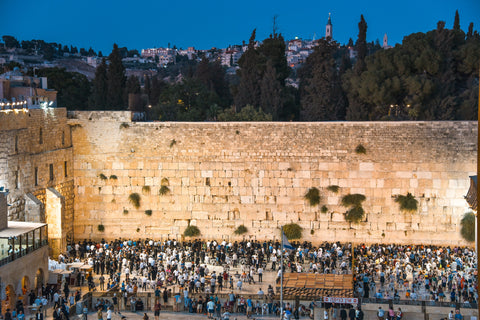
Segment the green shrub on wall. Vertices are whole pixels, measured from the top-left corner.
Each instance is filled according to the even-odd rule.
[[[473,212],[468,212],[466,213],[465,213],[461,221],[461,228],[460,232],[462,237],[467,241],[471,242],[475,241],[475,220],[476,218]]]
[[[117,180],[119,178],[115,175],[110,175],[110,177],[109,178],[113,180]]]
[[[242,224],[238,227],[237,228],[234,232],[234,234],[239,235],[241,235],[247,233],[248,231],[247,227]]]
[[[359,144],[355,149],[355,153],[360,154],[366,154],[366,149],[363,145]]]
[[[283,231],[288,240],[302,239],[302,228],[298,224],[292,223],[288,224],[283,226]]]
[[[141,197],[140,196],[138,193],[131,193],[128,198],[130,203],[136,208],[138,209],[140,206]]]
[[[151,189],[150,186],[143,186],[142,188],[142,192],[145,194],[150,194]]]
[[[329,185],[327,188],[327,190],[334,193],[338,193],[340,187],[337,185]]]
[[[342,197],[341,204],[346,207],[350,207],[350,209],[345,213],[345,217],[346,221],[356,223],[360,222],[364,217],[365,213],[361,203],[367,198],[361,194],[349,194]]]
[[[197,226],[192,226],[190,225],[185,229],[184,234],[185,237],[194,237],[200,235],[200,231]]]
[[[97,227],[97,230],[100,232],[104,232],[105,228],[103,224],[99,224]]]
[[[321,199],[321,197],[319,191],[316,187],[313,187],[309,189],[305,195],[304,198],[309,201],[310,206],[314,206],[319,204]]]
[[[102,173],[100,173],[99,176],[100,179],[103,180],[107,180],[108,179],[107,176]]]
[[[327,213],[328,211],[328,207],[325,205],[324,204],[321,208],[321,212],[323,213]]]
[[[408,192],[406,196],[402,195],[397,195],[395,198],[395,202],[399,203],[400,207],[400,210],[404,211],[413,212],[417,211],[418,206],[418,202],[410,192]]]
[[[152,214],[152,210],[148,209],[150,210],[145,210],[145,214],[149,216],[153,215]]]
[[[165,185],[162,185],[159,191],[160,196],[161,195],[165,195],[169,193],[170,191],[169,187]]]

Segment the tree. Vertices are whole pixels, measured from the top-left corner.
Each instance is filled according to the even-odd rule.
[[[99,66],[97,66],[95,74],[95,79],[93,80],[92,101],[90,104],[98,108],[98,107],[103,108],[107,107],[108,84],[107,75],[107,67],[106,60],[107,59],[103,58]]]
[[[90,84],[87,78],[82,74],[74,72],[68,72],[63,68],[56,68],[46,68],[37,70],[37,75],[39,76],[48,78],[49,87],[57,91],[57,106],[61,107],[65,107],[70,110],[79,110],[86,109],[89,95],[90,93]]]
[[[8,35],[4,35],[3,37],[2,35],[2,39],[6,48],[19,48],[20,46],[20,44],[16,38],[12,36]]]
[[[347,78],[344,84],[345,91],[350,92],[348,99],[348,107],[346,113],[346,120],[367,120],[370,112],[368,106],[360,99],[358,94],[352,93],[356,90],[351,90],[353,85],[351,81],[357,81],[362,73],[366,68],[365,59],[367,52],[367,44],[366,40],[367,24],[362,14],[358,26],[359,30],[357,42],[356,43],[357,59],[352,72],[349,72],[346,77]]]
[[[140,92],[140,83],[138,77],[134,76],[136,75],[130,75],[132,76],[128,77],[126,84],[126,89],[127,93],[139,94]]]
[[[124,109],[125,105],[125,81],[126,83],[125,69],[122,63],[122,58],[119,51],[117,44],[113,44],[113,49],[111,53],[108,58],[110,63],[108,67],[107,74],[107,82],[108,86],[107,99],[107,107],[114,110],[117,109]]]
[[[240,110],[247,105],[260,106],[260,82],[262,77],[261,72],[259,69],[259,54],[255,47],[255,43],[256,29],[254,29],[249,40],[248,48],[238,61],[240,69],[236,71],[240,79],[240,80],[235,97],[235,104],[239,111]]]
[[[460,20],[458,10],[456,10],[455,15],[453,27],[454,30],[460,30]]]
[[[261,86],[260,106],[264,113],[273,115],[273,120],[278,120],[280,111],[282,107],[283,103],[282,94],[283,96],[282,87],[279,81],[275,68],[274,68],[272,60],[267,60],[266,70],[262,80],[260,84]]]
[[[302,111],[301,114],[303,120],[310,121],[325,121],[338,120],[342,118],[345,112],[345,99],[333,54],[337,47],[335,42],[330,40],[320,39],[312,54],[308,57],[306,62],[300,73],[301,80],[300,85]]]

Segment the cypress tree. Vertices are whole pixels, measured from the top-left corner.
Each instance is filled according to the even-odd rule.
[[[95,77],[93,81],[93,99],[92,106],[97,107],[105,108],[107,105],[107,94],[108,90],[107,75],[107,67],[105,58],[103,58],[100,64],[96,67]]]
[[[261,74],[259,68],[259,54],[255,47],[255,43],[256,29],[254,29],[249,40],[248,48],[239,60],[238,63],[240,68],[237,72],[240,78],[240,81],[238,86],[238,90],[235,96],[235,104],[238,111],[247,105],[251,105],[257,108],[260,104],[260,88]]]
[[[363,16],[364,15],[361,15],[361,19],[359,23],[358,24],[359,31],[358,38],[356,43],[357,59],[356,63],[354,67],[354,70],[357,75],[360,75],[365,69],[365,60],[367,52],[367,45],[366,36],[367,28],[367,24]]]
[[[279,81],[276,70],[273,65],[272,60],[268,60],[266,65],[266,69],[265,73],[261,82],[261,95],[260,97],[261,107],[264,113],[272,115],[273,120],[278,120],[279,116],[283,103],[282,95],[283,96],[282,86]]]
[[[122,63],[122,58],[117,44],[114,44],[113,49],[111,53],[108,58],[110,63],[108,67],[107,74],[108,86],[107,103],[107,107],[114,110],[117,109],[125,109],[125,84],[126,82],[125,69]]]
[[[340,80],[333,54],[336,48],[336,43],[320,38],[318,46],[316,46],[314,52],[308,57],[305,65],[301,72],[302,77],[300,86],[302,110],[301,115],[303,120],[310,121],[324,121],[337,120],[344,117],[345,101],[341,87]]]
[[[458,10],[456,10],[455,15],[453,27],[454,30],[460,30],[460,20]]]

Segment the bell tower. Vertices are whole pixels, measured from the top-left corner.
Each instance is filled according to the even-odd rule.
[[[331,38],[333,37],[333,33],[331,19],[331,13],[329,13],[329,16],[328,21],[326,27],[325,37],[326,39]]]

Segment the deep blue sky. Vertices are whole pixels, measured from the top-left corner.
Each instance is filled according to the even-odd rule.
[[[277,14],[279,30],[287,40],[297,36],[304,39],[311,39],[315,33],[317,37],[324,36],[328,13],[332,13],[333,38],[341,43],[346,43],[350,37],[355,41],[358,33],[357,25],[362,13],[368,25],[367,36],[368,41],[382,40],[384,33],[388,34],[390,44],[401,43],[404,36],[417,32],[425,32],[436,28],[437,21],[445,20],[447,28],[452,28],[455,10],[459,9],[461,28],[466,31],[470,22],[474,22],[474,28],[480,31],[480,0],[438,0],[368,1],[338,0],[322,1],[248,0],[236,1],[148,0],[144,1],[118,0],[114,1],[90,0],[0,0],[0,35],[12,35],[21,40],[43,39],[48,42],[54,42],[99,50],[106,54],[110,52],[114,42],[132,49],[137,49],[166,46],[170,43],[179,47],[193,46],[198,49],[222,48],[232,44],[241,44],[242,40],[248,41],[252,30],[257,27],[257,39],[262,40],[271,33],[273,16]]]

